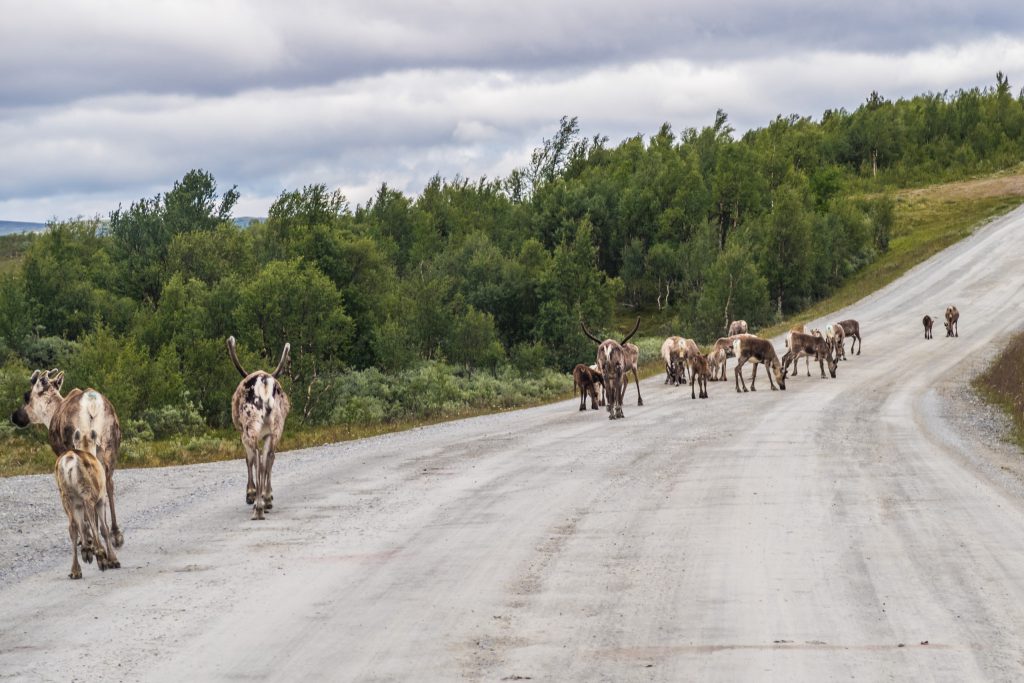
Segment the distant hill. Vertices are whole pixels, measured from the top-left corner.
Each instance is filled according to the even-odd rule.
[[[0,220],[0,235],[29,232],[40,232],[45,229],[46,224],[42,223],[19,221],[8,221]]]
[[[19,221],[14,221],[0,220],[0,236],[10,234],[30,232],[42,232],[46,227],[46,223]],[[265,218],[257,217],[238,217],[231,220],[241,228],[247,228],[253,223],[265,220]]]

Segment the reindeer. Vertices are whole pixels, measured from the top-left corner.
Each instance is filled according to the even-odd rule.
[[[857,351],[856,355],[860,355],[861,349],[861,338],[860,329],[858,321],[852,319],[848,319],[837,323],[843,328],[844,336],[851,339],[851,349],[850,353],[853,354],[855,342],[857,346]]]
[[[933,337],[932,331],[934,320],[930,315],[926,315],[923,317],[924,335],[925,340],[934,338]]]
[[[793,333],[803,333],[806,331],[805,324],[799,324],[790,328],[789,332],[784,340],[784,344],[788,349],[790,342],[789,335]],[[805,361],[805,366],[808,376],[810,376],[809,367],[809,357],[807,357]],[[794,376],[796,376],[796,360],[794,360]],[[784,357],[789,355],[788,351],[784,356]]]
[[[748,333],[748,323],[744,320],[736,320],[731,322],[728,329],[727,336],[731,336]]]
[[[809,358],[812,353],[819,363],[822,378],[826,378],[824,365],[827,360],[830,376],[835,379],[837,363],[833,356],[832,347],[822,335],[807,334],[798,332],[790,332],[788,336],[788,345],[790,350],[783,356],[783,377],[787,376],[790,363],[792,362],[796,373],[796,363],[800,355],[804,354]]]
[[[639,349],[637,345],[630,343],[622,343],[626,373],[625,386],[628,386],[628,372],[632,371],[638,395],[638,406],[643,406],[643,401],[640,393],[638,371]]]
[[[758,364],[764,364],[771,370],[768,374],[772,391],[776,389],[775,383],[772,379],[773,372],[778,383],[778,389],[785,390],[785,375],[782,370],[781,362],[771,342],[754,336],[748,337],[737,337],[733,343],[733,353],[739,361],[734,371],[737,392],[740,393],[740,383],[743,383],[742,392],[748,392],[747,388],[741,374],[742,367],[748,361],[754,364],[750,391],[756,391],[755,385],[757,368]]]
[[[76,443],[76,447],[67,451],[58,457],[55,464],[55,477],[63,507],[68,520],[68,531],[72,546],[72,563],[69,579],[82,579],[82,573],[78,558],[78,549],[81,545],[82,560],[90,564],[94,554],[100,571],[121,567],[112,544],[112,535],[108,520],[109,502],[106,489],[107,475],[102,462],[96,455],[96,432],[91,432],[89,438],[85,438],[79,430],[75,428],[71,440]],[[99,543],[102,531],[103,544]]]
[[[724,337],[717,339],[713,346],[710,355],[716,355],[721,350],[724,354],[724,358],[720,355],[717,356],[721,361],[719,381],[727,381],[727,358],[735,357],[733,351],[733,342],[739,338],[752,337],[756,338],[756,335],[745,333]]]
[[[945,312],[945,326],[947,333],[946,337],[958,337],[958,327],[959,311],[955,305],[950,305]]]
[[[603,383],[609,419],[618,419],[624,417],[622,406],[627,379],[625,353],[622,347],[635,333],[639,326],[639,316],[633,329],[621,342],[612,339],[600,340],[589,331],[581,319],[581,327],[585,335],[597,344],[597,361],[598,369],[603,378]]]
[[[597,385],[603,381],[602,376],[597,371],[592,369],[583,363],[575,365],[573,372],[574,385],[573,388],[573,395],[575,396],[577,387],[579,387],[580,393],[580,411],[585,411],[586,397],[589,395],[591,399],[591,407],[594,411],[598,409]]]
[[[710,375],[709,368],[706,357],[698,351],[698,353],[689,358],[688,364],[690,371],[691,399],[696,399],[694,388],[699,384],[699,396],[702,400],[708,398],[707,387],[707,382]]]
[[[666,375],[665,384],[670,384],[674,386],[681,383],[686,384],[685,372],[682,371],[681,345],[683,338],[678,336],[672,336],[665,339],[661,348],[661,355],[665,363],[666,371]]]
[[[727,362],[727,351],[723,348],[715,348],[706,355],[706,361],[708,365],[711,381],[726,381],[726,371],[725,367]]]
[[[110,515],[110,523],[114,546],[120,548],[123,544],[123,534],[117,523],[115,504],[113,474],[117,464],[122,433],[117,416],[110,402],[101,394],[92,388],[71,390],[65,398],[60,395],[65,373],[55,368],[46,372],[35,370],[30,378],[30,389],[24,395],[24,404],[10,416],[12,421],[20,429],[32,424],[41,424],[47,427],[49,445],[57,457],[76,449],[74,434],[95,434],[92,444],[102,464],[105,477],[105,489]]]
[[[845,347],[845,335],[844,328],[838,323],[834,323],[826,327],[826,335],[828,338],[828,330],[831,329],[831,342],[833,346],[836,360],[846,360]]]
[[[241,439],[246,455],[248,477],[245,500],[247,504],[254,504],[252,520],[264,520],[264,511],[273,508],[273,494],[271,475],[276,449],[281,439],[290,403],[278,380],[289,358],[290,344],[285,343],[278,365],[271,374],[259,369],[249,374],[243,369],[237,357],[234,336],[227,338],[227,346],[230,359],[243,378],[232,396],[232,419],[235,427],[240,431]]]

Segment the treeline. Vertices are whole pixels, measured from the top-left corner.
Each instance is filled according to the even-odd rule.
[[[710,126],[675,133],[667,123],[651,137],[637,136],[610,147],[605,137],[581,138],[576,119],[564,118],[553,138],[542,141],[528,165],[499,180],[432,179],[416,198],[383,185],[368,203],[352,208],[344,196],[318,183],[280,195],[263,221],[241,229],[230,220],[239,195],[234,188],[222,193],[209,172],[191,170],[167,192],[114,210],[107,220],[58,221],[27,245],[17,270],[0,275],[0,353],[6,359],[0,389],[12,407],[24,391],[29,369],[58,366],[67,370],[68,385],[100,387],[138,433],[173,433],[229,424],[228,399],[238,379],[227,359],[223,339],[235,334],[246,367],[270,366],[285,340],[293,345],[289,387],[295,417],[309,424],[430,414],[442,388],[461,397],[455,377],[489,376],[485,390],[508,401],[500,386],[561,372],[593,356],[592,344],[579,333],[579,320],[606,330],[618,310],[660,308],[676,332],[707,341],[721,335],[729,318],[745,318],[756,328],[824,296],[887,248],[895,211],[888,187],[950,179],[1012,166],[1024,158],[1024,93],[1013,98],[1007,79],[999,73],[995,87],[888,101],[874,93],[855,112],[827,111],[819,121],[791,115],[738,137],[721,111]]]

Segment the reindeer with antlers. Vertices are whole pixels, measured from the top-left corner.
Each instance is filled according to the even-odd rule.
[[[622,403],[628,379],[626,373],[628,369],[626,354],[622,346],[637,332],[640,321],[639,316],[633,329],[621,342],[613,339],[600,340],[592,334],[581,319],[581,326],[584,334],[598,345],[597,354],[598,371],[602,374],[609,419],[623,418]]]
[[[237,357],[234,337],[230,336],[226,341],[230,359],[243,378],[232,396],[232,421],[241,434],[241,440],[246,453],[248,477],[245,500],[247,504],[254,504],[252,520],[264,520],[264,511],[273,508],[273,492],[271,482],[271,473],[277,447],[282,437],[285,421],[291,405],[278,380],[289,359],[290,344],[285,344],[277,367],[271,374],[260,369],[248,374],[242,367]]]

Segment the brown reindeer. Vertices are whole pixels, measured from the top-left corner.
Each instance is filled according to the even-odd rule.
[[[727,353],[725,349],[717,348],[706,354],[706,361],[709,367],[710,381],[726,381],[725,372],[725,366],[727,362]]]
[[[850,353],[853,354],[855,342],[857,346],[856,355],[860,355],[862,343],[860,329],[858,320],[849,319],[837,323],[843,328],[844,338],[851,338],[851,349]]]
[[[934,319],[930,315],[926,315],[923,317],[924,335],[924,339],[933,339],[932,327],[933,329]]]
[[[945,312],[945,326],[947,333],[946,337],[958,337],[958,327],[959,311],[955,305],[950,305]]]
[[[744,333],[725,337],[717,339],[712,348],[710,355],[715,355],[720,351],[724,352],[724,359],[721,360],[719,381],[727,381],[727,358],[735,357],[733,351],[733,343],[737,338],[752,337],[756,337],[756,335]],[[716,356],[721,359],[721,356]]]
[[[289,358],[290,344],[285,343],[277,368],[270,374],[260,369],[248,374],[242,367],[237,357],[234,336],[227,338],[227,345],[230,359],[243,378],[232,396],[232,418],[234,426],[240,431],[241,439],[246,455],[248,478],[246,489],[246,504],[254,504],[252,520],[264,520],[264,511],[272,509],[274,499],[271,478],[276,450],[282,436],[286,418],[290,408],[290,403],[278,380]]]
[[[586,397],[589,395],[591,399],[591,408],[596,411],[598,407],[597,385],[604,381],[600,373],[586,365],[581,363],[575,366],[573,372],[574,385],[573,388],[574,397],[578,386],[580,393],[580,411],[586,411]]]
[[[640,392],[638,372],[639,348],[637,345],[627,342],[622,344],[624,355],[625,368],[627,375],[624,383],[628,386],[628,373],[632,371],[635,384],[637,389],[638,399],[637,406],[644,406]]]
[[[837,361],[842,360],[846,360],[845,347],[845,335],[844,328],[838,323],[834,323],[826,326],[826,339],[829,340],[833,348],[834,354]]]
[[[731,322],[728,329],[727,336],[731,336],[748,333],[748,323],[744,320],[736,320]]]
[[[789,332],[784,339],[784,345],[789,349],[789,334],[794,333],[805,333],[806,329],[805,324],[799,324],[790,328]],[[810,376],[809,365],[809,357],[807,357],[805,361],[805,366],[808,376]],[[799,359],[799,355],[794,361],[794,376],[797,376],[796,361]],[[788,355],[788,351],[784,356]]]
[[[625,354],[622,345],[634,335],[639,326],[640,319],[638,316],[635,327],[621,342],[611,339],[601,340],[594,336],[586,327],[585,323],[581,322],[581,327],[585,335],[598,345],[596,362],[600,373],[603,378],[603,383],[609,419],[618,419],[624,417],[622,406],[627,380]]]
[[[82,559],[89,564],[95,555],[99,570],[120,567],[112,542],[112,533],[108,522],[109,504],[106,488],[107,475],[101,461],[95,454],[95,432],[85,439],[76,428],[71,439],[77,443],[77,448],[65,452],[57,458],[54,471],[62,505],[68,520],[68,531],[72,546],[72,563],[69,579],[82,579],[82,573],[78,558],[78,549],[80,545]]]
[[[837,362],[834,357],[832,347],[825,338],[819,335],[808,334],[797,332],[790,332],[788,336],[789,351],[783,356],[783,377],[787,376],[790,363],[794,363],[794,371],[797,371],[796,364],[800,355],[804,353],[808,358],[813,354],[819,363],[822,378],[826,377],[824,367],[826,360],[832,378],[836,377]]]
[[[686,380],[682,364],[682,353],[681,346],[683,338],[678,336],[672,336],[665,339],[661,348],[661,355],[665,364],[666,372],[665,384],[677,385],[681,383],[685,384]]]
[[[741,374],[742,367],[748,361],[754,364],[750,391],[756,391],[755,384],[758,364],[764,364],[769,370],[768,375],[772,391],[777,389],[772,378],[773,373],[778,383],[778,389],[785,390],[785,376],[782,370],[781,362],[771,342],[757,337],[737,337],[733,343],[734,354],[739,361],[734,371],[737,392],[740,393],[740,383],[742,382],[742,392],[748,392],[747,388]]]
[[[47,372],[35,370],[30,378],[30,389],[25,393],[23,405],[11,415],[11,421],[21,429],[33,423],[47,426],[49,445],[57,457],[75,449],[74,434],[96,434],[92,443],[104,469],[106,497],[110,514],[110,523],[114,546],[123,546],[123,534],[117,523],[113,476],[118,460],[121,432],[117,416],[111,404],[103,395],[91,388],[84,390],[73,388],[65,398],[60,393],[65,374],[55,368]]]
[[[690,358],[688,363],[690,371],[691,399],[695,399],[695,385],[699,385],[699,396],[702,400],[708,398],[707,388],[707,384],[710,373],[708,363],[704,355],[699,352]]]

